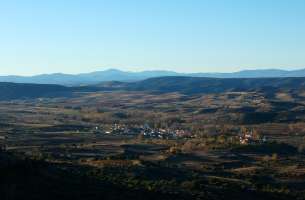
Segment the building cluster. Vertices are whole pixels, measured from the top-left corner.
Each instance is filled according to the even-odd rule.
[[[118,135],[131,135],[136,136],[141,135],[145,138],[171,139],[180,138],[191,138],[196,136],[190,132],[192,131],[182,129],[162,128],[153,128],[148,125],[149,124],[137,125],[115,124],[111,124],[113,125],[106,125],[102,127],[95,127],[95,133],[107,134]],[[259,144],[267,142],[267,139],[264,135],[263,137],[256,132],[258,131],[249,130],[245,130],[244,128],[238,135],[238,140],[240,144]]]
[[[147,130],[142,130],[141,135],[142,133],[145,137],[156,138],[164,139],[177,138],[187,138],[192,137],[192,135],[190,131],[189,131],[178,129],[172,130],[174,129],[145,129]]]
[[[251,130],[252,131],[246,131],[240,134],[239,139],[240,144],[245,144],[243,145],[250,144],[256,144],[265,143],[267,140],[268,139],[264,136],[262,137],[257,133]]]
[[[149,124],[139,125],[129,126],[122,124],[113,124],[113,125],[105,127],[95,127],[95,132],[98,133],[110,134],[121,135],[142,135],[147,138],[157,138],[162,139],[179,138],[183,137],[184,138],[188,137],[192,137],[192,135],[190,131],[179,129],[173,129],[167,128],[169,129],[157,128],[153,128],[148,125]]]

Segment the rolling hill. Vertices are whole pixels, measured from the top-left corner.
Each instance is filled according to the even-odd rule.
[[[6,100],[21,99],[32,98],[47,97],[51,97],[68,96],[72,94],[72,92],[71,88],[66,87],[58,85],[37,84],[33,84],[15,83],[1,82],[0,85],[0,100]]]
[[[297,78],[215,78],[193,77],[170,76],[164,77],[152,78],[135,82],[106,82],[96,85],[72,87],[68,87],[59,85],[41,84],[33,84],[11,83],[4,82],[0,84],[0,100],[23,99],[28,98],[51,97],[68,97],[83,92],[114,91],[139,91],[159,93],[166,93],[175,92],[192,95],[193,94],[219,93],[226,92],[249,92],[253,91],[260,92],[270,95],[280,91],[297,92],[304,91],[305,87],[305,78],[301,77]]]
[[[267,93],[272,93],[276,91],[283,91],[281,90],[290,91],[305,90],[305,78],[301,77],[297,78],[215,78],[193,77],[177,77],[163,77],[147,79],[142,81],[127,83],[115,84],[114,88],[120,88],[124,90],[139,91],[150,91],[163,93],[170,92],[178,92],[187,94],[206,93],[236,92],[251,91],[259,91]]]

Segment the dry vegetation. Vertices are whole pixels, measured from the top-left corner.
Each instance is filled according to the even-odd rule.
[[[197,95],[183,95],[178,93],[156,94],[137,92],[105,92],[103,93],[84,93],[74,98],[59,98],[1,102],[0,144],[8,152],[54,165],[69,165],[68,169],[72,168],[95,178],[130,190],[140,190],[166,194],[168,199],[178,194],[177,199],[191,198],[198,199],[304,199],[305,191],[305,159],[304,155],[305,141],[305,111],[303,94],[278,93],[273,97],[267,97],[263,94],[252,92],[232,92],[219,94]],[[146,124],[153,129],[184,130],[192,134],[185,137],[177,137],[167,138],[147,137],[136,131]],[[239,136],[249,131],[258,138],[266,137],[265,143],[241,144]],[[114,124],[124,127],[131,132],[113,132]]]

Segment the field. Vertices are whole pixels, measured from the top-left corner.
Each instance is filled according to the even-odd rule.
[[[305,93],[278,92],[271,96],[256,91],[211,93],[207,94],[160,93],[137,91],[113,91],[111,92],[80,92],[72,97],[43,98],[23,100],[0,101],[0,143],[2,147],[1,159],[3,176],[8,178],[0,183],[6,191],[12,191],[4,196],[8,199],[22,199],[22,195],[27,195],[28,199],[51,198],[60,197],[64,199],[99,199],[103,196],[107,199],[123,199],[131,194],[130,198],[139,199],[144,196],[154,199],[305,199],[305,158],[304,154],[305,140]],[[23,166],[37,177],[37,181],[10,176],[6,171],[19,174],[18,163]],[[54,185],[61,180],[68,190],[60,191]],[[42,192],[54,188],[55,194],[49,196]],[[40,191],[28,189],[26,184],[34,184]],[[123,191],[121,196],[112,194],[119,189]],[[81,179],[87,182],[86,187],[79,183]],[[46,184],[47,179],[51,184]],[[32,170],[38,168],[37,172]],[[105,187],[110,190],[101,189]],[[75,182],[71,181],[72,176]]]

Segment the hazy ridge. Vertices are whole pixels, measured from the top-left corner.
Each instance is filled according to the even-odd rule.
[[[123,71],[115,69],[109,69],[104,71],[99,71],[88,73],[77,74],[75,75],[59,73],[51,74],[46,74],[31,76],[0,76],[0,82],[28,83],[49,84],[55,84],[71,86],[80,85],[85,85],[96,84],[101,82],[110,81],[120,81],[129,82],[142,80],[150,78],[170,76],[177,76],[200,77],[223,78],[255,78],[288,77],[305,77],[305,69],[288,71],[286,70],[273,69],[259,70],[245,70],[237,72],[229,73],[180,73],[172,71],[163,71],[158,70],[137,72],[131,72]]]

